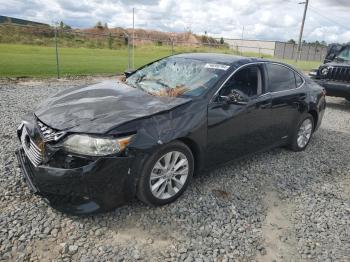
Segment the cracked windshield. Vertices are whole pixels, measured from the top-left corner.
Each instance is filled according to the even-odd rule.
[[[179,96],[198,96],[202,94],[207,90],[213,86],[226,71],[230,67],[222,64],[210,64],[203,61],[192,59],[176,57],[169,57],[156,62],[138,71],[129,77],[126,81],[126,83],[136,88],[138,88],[152,95],[159,96],[170,96],[174,97]]]

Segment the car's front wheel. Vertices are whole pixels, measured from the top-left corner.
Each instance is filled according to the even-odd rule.
[[[289,146],[293,151],[301,151],[305,149],[309,143],[313,133],[314,129],[314,120],[312,115],[310,114],[306,114],[301,120],[296,128],[293,133],[291,142]]]
[[[174,141],[162,147],[157,151],[148,159],[140,176],[137,195],[140,200],[148,204],[157,206],[166,204],[174,201],[184,192],[192,177],[194,169],[194,159],[191,150],[184,144],[178,141]]]

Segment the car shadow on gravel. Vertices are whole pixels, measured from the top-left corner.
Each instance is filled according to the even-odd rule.
[[[136,222],[129,226],[140,226],[144,229],[150,229],[157,235],[165,232],[169,235],[170,241],[179,249],[183,248],[194,241],[201,243],[202,247],[207,249],[214,248],[220,249],[229,246],[227,252],[231,254],[236,258],[254,258],[258,252],[262,258],[272,250],[269,246],[277,246],[280,251],[273,254],[274,259],[291,258],[301,255],[296,252],[302,249],[306,254],[310,251],[300,248],[298,243],[304,239],[302,235],[295,236],[294,222],[300,223],[289,216],[284,216],[280,225],[273,226],[274,234],[271,239],[271,230],[264,228],[267,217],[272,208],[279,214],[287,209],[278,209],[288,205],[293,206],[293,202],[300,196],[327,183],[331,183],[344,177],[349,171],[349,164],[344,162],[350,149],[349,144],[341,143],[349,138],[345,133],[320,129],[305,152],[296,153],[280,148],[257,154],[247,158],[209,172],[202,174],[194,179],[188,190],[182,198],[173,204],[159,208],[148,208],[134,201],[131,207],[136,213],[131,215]],[[155,225],[143,224],[141,217],[147,221],[155,219]],[[274,203],[266,202],[266,196],[271,198],[271,193],[274,197]],[[190,248],[190,252],[195,252],[199,247]],[[325,247],[330,243],[324,243]],[[270,242],[264,241],[268,238]],[[297,211],[300,207],[295,207]]]
[[[327,101],[327,107],[337,110],[346,111],[350,112],[350,102],[345,101],[341,103],[334,101]]]
[[[184,196],[174,203],[163,207],[149,207],[136,200],[109,213],[84,218],[76,217],[68,217],[72,221],[85,224],[87,228],[97,228],[89,238],[97,245],[123,248],[144,246],[142,253],[145,257],[155,256],[170,257],[174,256],[178,259],[185,259],[189,256],[195,257],[211,252],[215,252],[215,257],[231,257],[237,259],[254,259],[258,255],[259,261],[274,259],[287,261],[292,258],[301,257],[311,251],[307,248],[300,246],[304,239],[296,228],[307,227],[307,222],[300,222],[300,217],[294,218],[291,214],[305,209],[297,200],[301,197],[311,197],[310,192],[326,183],[332,183],[344,177],[349,171],[349,162],[344,163],[350,149],[348,144],[342,142],[349,138],[345,133],[319,129],[306,151],[297,153],[281,148],[254,155],[195,177]],[[325,243],[320,244],[326,247],[330,245],[325,238]],[[336,230],[331,235],[340,233]]]

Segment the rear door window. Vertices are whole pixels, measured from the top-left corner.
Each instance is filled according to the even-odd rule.
[[[294,71],[284,66],[277,64],[268,63],[266,65],[268,76],[268,91],[271,92],[276,92],[294,89],[297,87],[296,84],[296,80]]]

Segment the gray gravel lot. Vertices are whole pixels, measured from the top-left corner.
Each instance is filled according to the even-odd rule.
[[[249,157],[195,178],[183,197],[173,204],[159,208],[150,208],[136,200],[128,205],[109,213],[87,217],[74,217],[59,213],[48,206],[40,198],[32,196],[22,180],[13,152],[18,145],[15,132],[22,115],[34,109],[41,100],[69,86],[86,84],[100,79],[51,81],[0,82],[0,217],[0,261],[133,261],[137,260],[156,261],[336,261],[350,261],[350,104],[341,99],[328,98],[328,106],[323,123],[305,152],[296,153],[280,148]]]

